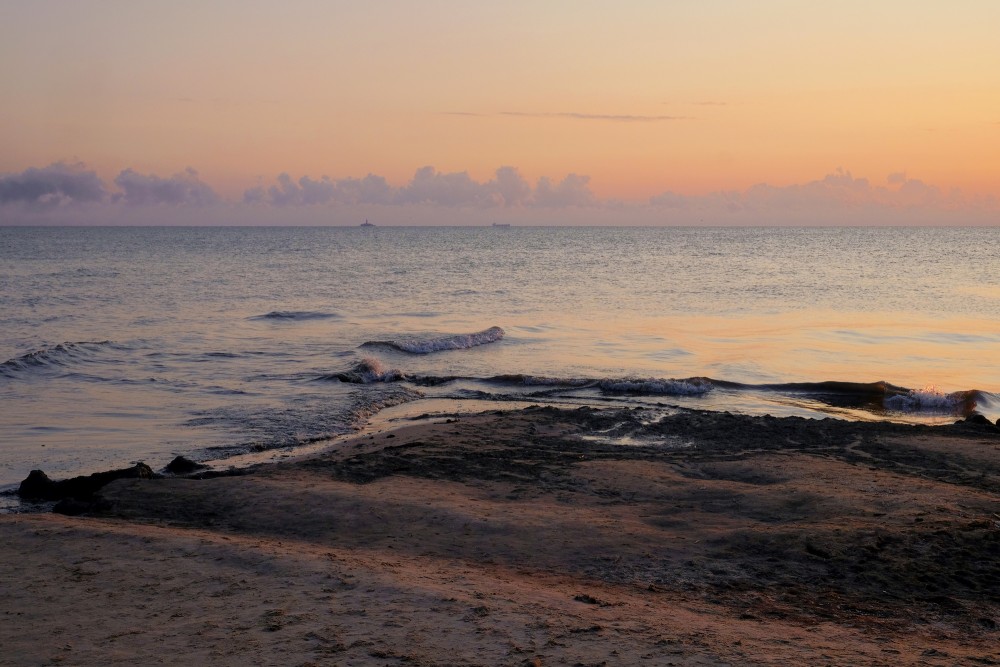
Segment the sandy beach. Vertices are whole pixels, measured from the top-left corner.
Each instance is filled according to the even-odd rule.
[[[101,490],[103,510],[77,518],[47,513],[0,516],[0,587],[3,598],[0,665],[212,664],[217,665],[1000,665],[1000,431],[989,423],[931,427],[682,411],[656,422],[641,410],[564,410],[536,407],[512,412],[425,416],[384,431],[355,437],[318,456],[211,479],[118,480]]]

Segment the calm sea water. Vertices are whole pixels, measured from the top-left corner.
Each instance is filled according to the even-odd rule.
[[[541,228],[375,228],[0,228],[0,486],[16,483],[35,467],[59,477],[145,461],[158,468],[177,453],[210,460],[247,450],[288,447],[351,431],[385,406],[434,398],[458,401],[480,398],[565,403],[672,405],[761,413],[930,422],[951,421],[973,410],[1000,418],[1000,229],[830,228],[813,229]]]

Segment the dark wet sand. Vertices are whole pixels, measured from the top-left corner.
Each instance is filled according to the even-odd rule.
[[[0,664],[563,665],[900,665],[1000,665],[1000,433],[992,426],[919,427],[686,412],[646,425],[643,412],[535,408],[511,413],[419,420],[388,433],[350,439],[322,457],[256,468],[250,474],[212,479],[121,480],[103,489],[107,507],[99,516],[0,515]]]

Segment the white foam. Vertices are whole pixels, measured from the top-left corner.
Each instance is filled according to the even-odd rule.
[[[351,381],[366,384],[381,382],[390,382],[400,380],[404,378],[404,374],[398,369],[390,369],[380,360],[373,357],[364,357],[355,365],[349,373],[345,374]]]
[[[584,387],[595,383],[593,379],[579,378],[555,378],[543,376],[535,376],[527,375],[522,377],[521,382],[526,386],[542,386],[565,387]]]
[[[598,384],[602,390],[611,393],[630,393],[654,395],[692,396],[702,395],[711,391],[712,387],[711,383],[696,379],[651,379],[642,379],[603,380]]]
[[[467,334],[458,334],[432,338],[392,341],[385,343],[399,350],[414,354],[426,354],[439,351],[465,349],[481,345],[497,342],[504,337],[505,332],[502,328],[495,326],[483,331]]]
[[[959,393],[945,394],[931,385],[919,390],[911,390],[907,393],[890,396],[884,399],[884,406],[888,409],[901,412],[954,412],[963,405],[964,397]]]

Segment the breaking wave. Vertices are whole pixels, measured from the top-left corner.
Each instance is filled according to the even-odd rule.
[[[411,354],[426,354],[440,351],[466,349],[499,341],[505,336],[505,331],[497,325],[479,332],[467,334],[457,334],[438,337],[380,341],[368,341],[362,344],[363,347],[376,346],[383,346]]]
[[[774,391],[780,393],[804,395],[826,404],[837,407],[860,408],[877,414],[888,413],[912,413],[970,415],[974,413],[977,407],[988,403],[986,392],[971,390],[943,393],[931,385],[920,389],[912,389],[895,385],[884,381],[863,383],[829,381],[813,383],[794,383],[763,385],[747,385],[747,387]]]
[[[73,363],[87,358],[101,350],[112,346],[111,341],[85,341],[83,342],[65,342],[49,347],[42,348],[8,360],[0,364],[0,375],[7,377],[13,377],[19,374],[33,370],[42,370],[48,368],[66,367]]]
[[[410,390],[401,389],[390,393],[384,393],[374,396],[367,397],[362,400],[357,400],[349,412],[351,419],[351,428],[356,429],[379,412],[387,408],[417,400],[423,396],[418,392]]]
[[[355,384],[367,384],[383,382],[392,382],[407,379],[401,370],[388,368],[381,360],[373,357],[364,357],[348,371],[322,376],[316,379],[321,381],[328,380],[339,380],[343,382]]]
[[[544,376],[539,376],[519,374],[506,374],[490,377],[489,381],[501,383],[514,384],[520,384],[526,386],[559,387],[582,388],[598,385],[599,380],[584,378],[556,378]]]
[[[683,379],[674,379],[650,378],[646,379],[630,378],[610,378],[600,379],[578,378],[557,378],[516,374],[495,376],[488,380],[495,382],[509,384],[518,384],[531,387],[546,387],[575,389],[596,388],[607,394],[618,395],[624,394],[645,395],[692,396],[707,394],[715,387],[715,382],[708,378],[699,377]]]
[[[916,390],[883,382],[860,383],[837,381],[798,383],[746,384],[704,377],[676,378],[564,378],[519,374],[504,374],[489,377],[410,375],[397,368],[391,368],[377,358],[366,357],[348,371],[321,376],[317,380],[334,380],[356,384],[365,384],[404,381],[421,387],[442,387],[457,381],[525,388],[508,395],[513,396],[540,398],[556,396],[583,398],[596,392],[606,396],[651,397],[665,396],[697,399],[719,389],[733,393],[736,405],[741,401],[734,396],[746,392],[808,400],[809,408],[842,416],[846,411],[862,411],[876,416],[909,415],[941,416],[950,414],[965,417],[975,414],[979,410],[989,411],[1000,399],[987,392],[972,390],[944,393],[931,386]],[[478,390],[494,396],[489,388]]]
[[[913,390],[888,396],[884,400],[885,407],[889,410],[908,413],[918,412],[952,414],[952,413],[969,414],[974,410],[977,404],[976,397],[977,392],[964,391],[949,393],[940,392],[932,386],[917,390]]]
[[[643,379],[602,380],[598,384],[602,391],[611,394],[631,394],[677,396],[696,396],[706,394],[714,388],[712,381],[705,378],[673,379],[652,379]]]
[[[327,402],[307,401],[293,407],[286,406],[276,407],[234,404],[202,411],[186,422],[188,426],[208,427],[241,434],[246,439],[208,447],[214,457],[300,446],[355,432],[381,410],[416,400],[423,396],[417,391],[397,385],[353,393],[346,403],[332,409]]]

